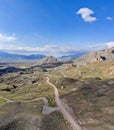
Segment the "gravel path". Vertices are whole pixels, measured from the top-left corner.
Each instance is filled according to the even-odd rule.
[[[61,112],[66,120],[70,123],[73,129],[74,130],[82,130],[82,129],[78,123],[73,117],[64,107],[62,104],[60,97],[59,99],[59,94],[58,90],[54,84],[53,84],[49,81],[49,77],[45,77],[47,78],[47,83],[54,89],[55,95],[55,100],[58,107]]]

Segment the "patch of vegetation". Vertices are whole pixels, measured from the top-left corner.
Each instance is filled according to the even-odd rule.
[[[71,130],[70,125],[67,123],[66,122],[61,114],[62,113],[57,112],[53,112],[55,113],[52,113],[44,117],[42,120],[40,129],[43,130]]]
[[[4,99],[0,98],[0,105],[3,104],[7,103],[6,102]]]
[[[112,67],[114,66],[114,62],[112,61],[105,61],[103,62],[93,63],[89,64],[89,63],[83,66],[79,67],[72,67],[71,69],[65,70],[66,75],[68,75],[68,77],[72,77],[73,78],[78,79],[82,78],[80,79],[89,78],[96,78],[105,79],[114,78],[114,69],[112,74],[112,69],[113,69]]]

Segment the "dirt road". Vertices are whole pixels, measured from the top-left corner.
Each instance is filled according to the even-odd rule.
[[[24,101],[20,101],[23,103],[36,102],[34,101],[42,100],[45,106],[48,106],[48,101],[46,97],[40,97],[35,99]],[[0,96],[0,99],[2,99],[6,101],[8,103],[13,102],[17,102],[13,100],[10,100],[10,99]]]
[[[14,101],[1,96],[0,97],[0,98],[6,101],[7,103],[14,102]]]
[[[55,100],[58,107],[61,112],[66,120],[70,123],[73,129],[74,130],[82,130],[82,129],[78,123],[73,117],[64,107],[62,104],[60,97],[59,99],[59,94],[58,90],[54,84],[53,84],[49,81],[49,77],[45,77],[47,78],[47,83],[52,87],[53,87],[55,94]]]

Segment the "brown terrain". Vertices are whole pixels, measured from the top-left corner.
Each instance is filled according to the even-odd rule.
[[[28,66],[28,63],[23,65],[18,63],[14,67],[11,63],[9,64],[2,64],[0,68],[0,123],[0,130],[72,130],[72,128],[76,130],[114,130],[114,68],[114,48],[111,49],[95,52],[86,55],[72,61],[73,62],[65,61],[59,61],[51,57],[45,58],[40,66],[36,62]],[[46,76],[50,79],[46,83]]]

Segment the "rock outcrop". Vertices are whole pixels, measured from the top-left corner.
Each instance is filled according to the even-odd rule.
[[[57,62],[57,59],[55,57],[51,56],[48,56],[38,61],[38,64],[42,64],[53,63]]]
[[[73,65],[80,66],[86,65],[88,63],[98,62],[108,60],[114,60],[114,47],[109,49],[108,49],[95,52],[92,52],[81,57],[77,59],[76,59],[73,61]]]

